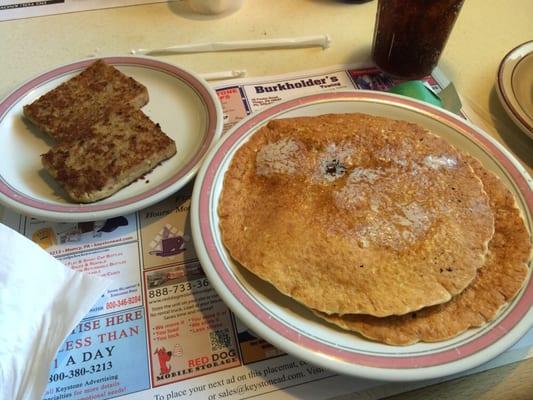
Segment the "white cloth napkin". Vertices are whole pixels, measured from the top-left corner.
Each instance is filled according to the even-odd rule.
[[[111,281],[102,278],[90,276],[69,269],[30,240],[4,225],[0,224],[0,399],[41,399],[47,384],[51,362],[62,342],[88,312]]]

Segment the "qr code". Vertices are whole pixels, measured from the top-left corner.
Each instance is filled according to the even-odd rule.
[[[213,331],[209,333],[211,345],[211,351],[217,351],[222,349],[226,349],[231,347],[231,339],[228,328],[227,329],[219,330]]]

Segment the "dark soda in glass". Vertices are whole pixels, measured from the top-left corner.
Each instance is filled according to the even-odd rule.
[[[436,65],[456,20],[464,0],[378,0],[372,52],[373,60],[382,71],[396,78],[405,79],[418,79],[430,74]]]

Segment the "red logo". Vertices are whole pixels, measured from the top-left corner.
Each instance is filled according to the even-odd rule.
[[[160,348],[157,348],[154,354],[157,355],[159,363],[160,371],[160,375],[164,375],[169,373],[171,369],[171,368],[168,364],[172,356],[172,352],[171,351],[167,351],[164,347]]]

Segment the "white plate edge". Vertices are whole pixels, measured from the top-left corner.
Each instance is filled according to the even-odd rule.
[[[512,85],[511,81],[512,77],[511,73],[517,63],[526,55],[533,53],[533,40],[518,45],[509,51],[503,58],[498,67],[496,78],[496,92],[503,108],[514,123],[528,136],[533,140],[533,128],[526,125],[519,119],[522,118],[526,121],[531,118],[523,113],[520,105],[513,94],[504,89]],[[529,51],[527,47],[531,47]]]

